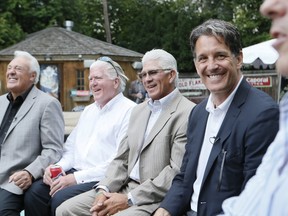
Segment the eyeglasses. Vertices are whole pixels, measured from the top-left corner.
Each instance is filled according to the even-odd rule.
[[[97,60],[102,61],[109,63],[114,69],[118,77],[119,75],[119,74],[114,64],[112,59],[110,57],[104,56],[102,57],[100,57],[96,60],[99,61]]]
[[[149,77],[154,77],[159,73],[161,72],[170,70],[171,72],[171,69],[154,69],[156,70],[151,70],[146,72],[142,72],[138,74],[140,79],[142,80],[146,78],[148,74]]]

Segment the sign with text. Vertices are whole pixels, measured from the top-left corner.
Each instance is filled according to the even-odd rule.
[[[73,97],[78,96],[76,97],[81,97],[90,96],[90,91],[86,90],[71,90],[71,96]]]
[[[270,76],[266,76],[260,77],[256,76],[258,77],[246,77],[246,81],[252,85],[252,86],[257,87],[271,87],[272,85],[272,81],[271,83],[272,78]]]
[[[180,78],[178,81],[178,88],[181,90],[205,90],[206,88],[204,84],[202,82],[200,78]],[[251,85],[255,87],[272,87],[272,77],[268,76],[257,76],[253,77],[246,77],[246,81]]]
[[[202,82],[200,78],[180,78],[182,79],[178,79],[178,88],[181,90],[205,90],[206,88],[204,84]]]

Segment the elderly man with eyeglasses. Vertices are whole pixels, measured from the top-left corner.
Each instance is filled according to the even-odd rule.
[[[46,168],[44,176],[41,180],[34,182],[31,187],[26,193],[25,198],[25,216],[37,216],[54,215],[56,207],[69,198],[89,190],[99,181],[103,178],[109,164],[115,156],[121,142],[126,132],[131,111],[136,104],[124,96],[122,92],[124,91],[127,79],[128,80],[119,64],[118,64],[108,57],[101,57],[90,66],[89,81],[90,91],[93,93],[94,103],[86,107],[80,117],[78,124],[69,136],[64,146],[64,153],[62,157],[56,164],[62,167],[62,176],[56,179],[51,179],[50,166]]]
[[[149,216],[156,209],[171,185],[173,177],[179,172],[185,149],[187,122],[189,114],[194,106],[194,104],[183,96],[176,87],[178,74],[176,59],[169,53],[160,49],[156,49],[146,53],[142,59],[143,67],[142,71],[140,75],[144,86],[149,95],[149,99],[136,106],[133,110],[131,115],[126,137],[121,144],[117,155],[108,168],[104,179],[97,184],[94,189],[67,200],[58,207],[56,211],[56,215],[85,215],[102,216],[106,215],[123,216]]]

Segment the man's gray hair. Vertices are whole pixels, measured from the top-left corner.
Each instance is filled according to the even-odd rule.
[[[37,84],[39,80],[40,72],[40,67],[38,62],[36,58],[29,53],[25,51],[15,51],[14,54],[14,58],[18,57],[22,57],[26,58],[29,62],[29,71],[30,73],[35,72],[36,72],[36,76],[34,82],[34,84]]]
[[[146,52],[142,59],[142,63],[143,65],[148,61],[155,60],[159,63],[160,69],[170,69],[175,71],[176,73],[176,77],[174,81],[175,86],[177,86],[178,78],[177,62],[173,55],[162,49],[153,49],[153,50]],[[166,71],[164,72],[168,73],[171,71]]]
[[[119,92],[123,92],[125,90],[126,84],[129,79],[125,74],[123,70],[119,64],[111,59],[111,63],[110,65],[110,62],[98,60],[94,62],[90,65],[90,69],[96,65],[98,61],[103,62],[105,62],[107,64],[107,68],[108,70],[106,72],[109,78],[112,79],[119,78],[120,82],[119,88]],[[113,64],[113,66],[111,65],[112,64]]]

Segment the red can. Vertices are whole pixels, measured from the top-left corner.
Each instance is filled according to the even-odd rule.
[[[62,175],[62,170],[61,166],[57,165],[53,165],[50,167],[51,177],[53,179],[55,179]]]

